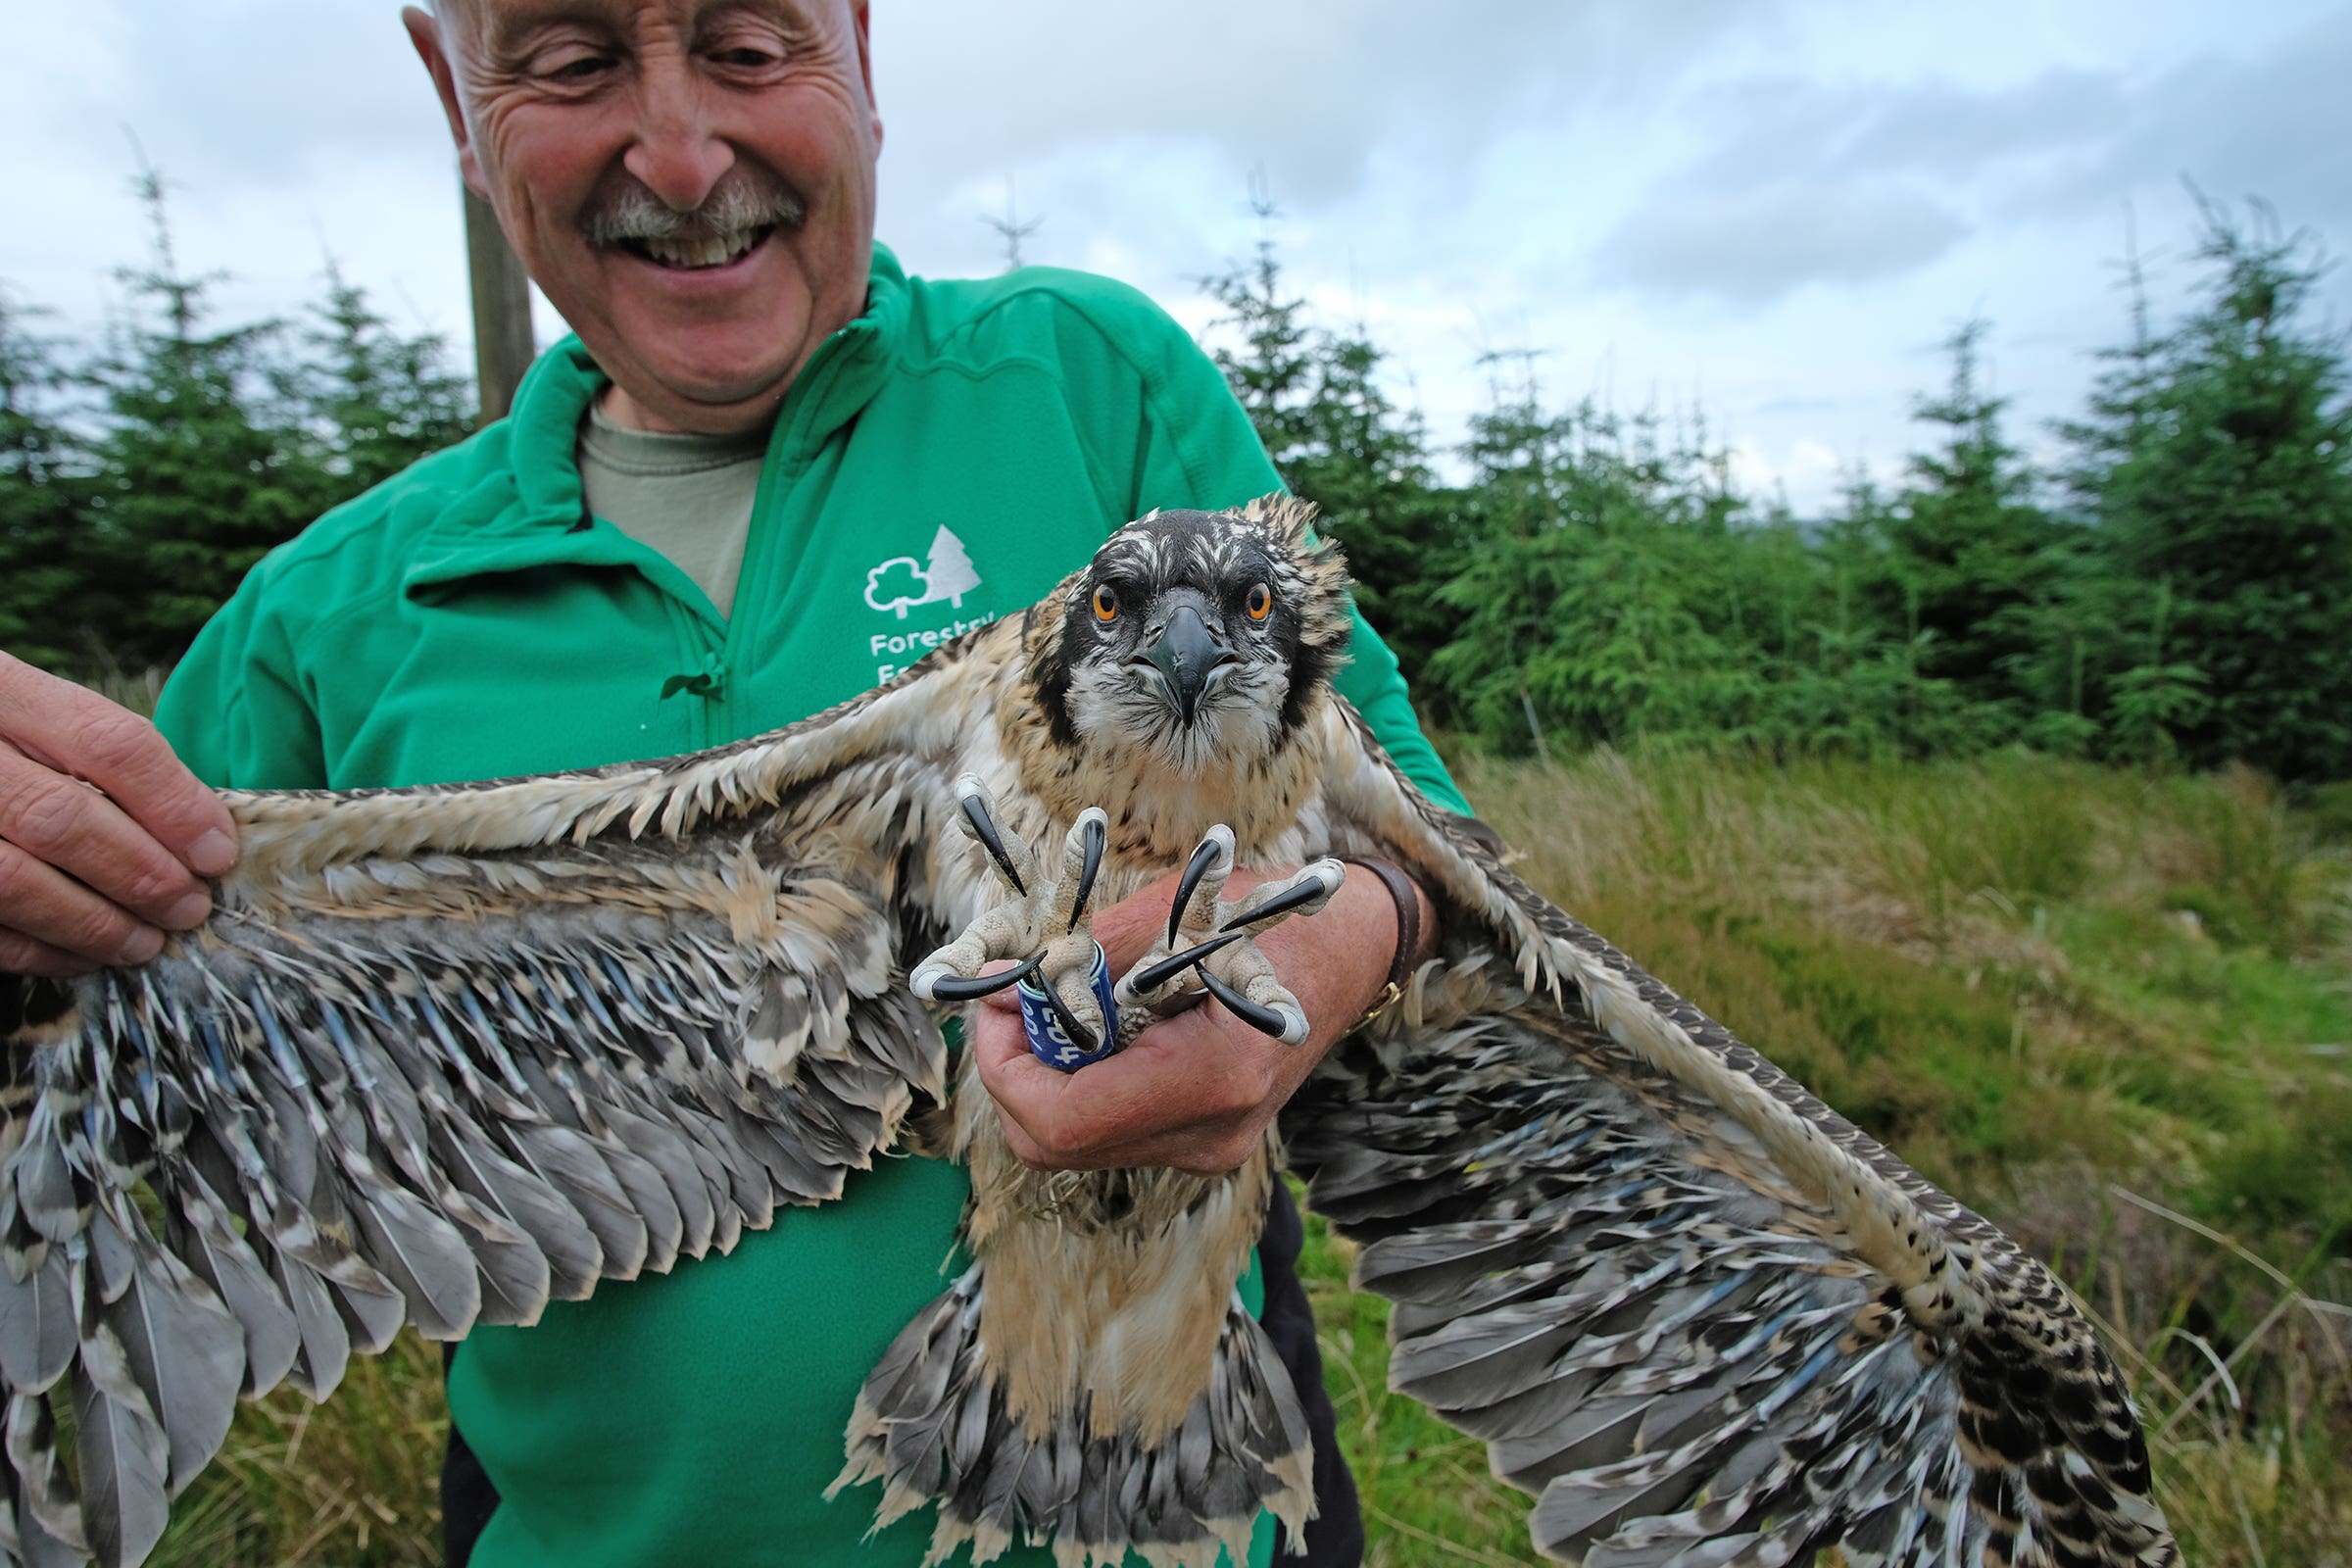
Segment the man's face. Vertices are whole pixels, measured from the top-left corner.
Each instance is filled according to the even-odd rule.
[[[872,99],[864,0],[442,0],[440,22],[413,9],[407,24],[449,111],[467,183],[493,203],[527,270],[617,384],[612,416],[651,428],[729,431],[761,423],[821,341],[863,311],[874,218],[875,165],[882,129]]]

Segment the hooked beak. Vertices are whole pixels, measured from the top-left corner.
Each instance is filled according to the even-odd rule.
[[[1156,671],[1177,706],[1182,723],[1191,724],[1216,668],[1236,661],[1193,605],[1181,605],[1167,620],[1159,636],[1141,657]]]

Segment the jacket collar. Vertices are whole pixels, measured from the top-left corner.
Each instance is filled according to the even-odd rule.
[[[502,430],[506,448],[504,467],[456,501],[420,543],[401,580],[404,594],[474,576],[563,564],[635,565],[642,549],[611,528],[592,527],[585,512],[575,448],[580,420],[609,380],[576,335],[568,335],[540,356],[523,377]],[[907,280],[893,252],[875,243],[865,312],[822,343],[785,394],[768,441],[766,468],[798,471],[880,391],[899,353],[910,308]]]

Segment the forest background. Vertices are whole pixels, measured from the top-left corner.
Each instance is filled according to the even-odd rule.
[[[1491,396],[1450,464],[1385,384],[1382,350],[1362,327],[1317,321],[1285,280],[1274,244],[1202,285],[1225,309],[1216,353],[1291,488],[1319,503],[1430,723],[1508,756],[1645,741],[1926,759],[2021,744],[2040,754],[2205,767],[2239,761],[2297,786],[2352,777],[2352,421],[2342,337],[2309,311],[2325,258],[2257,206],[2244,220],[2199,200],[2199,304],[2180,322],[2153,322],[2135,262],[2127,266],[2120,334],[2052,471],[2025,464],[1985,373],[1980,318],[1950,330],[1948,384],[1916,400],[1919,446],[1892,483],[1853,473],[1839,508],[1811,518],[1739,490],[1703,412],[1546,401],[1540,351],[1486,355]],[[437,337],[400,335],[329,268],[322,296],[291,319],[220,324],[174,257],[160,181],[147,178],[154,253],[121,274],[122,305],[98,344],[45,337],[40,308],[0,291],[0,646],[62,672],[167,667],[259,557],[330,507],[470,430],[471,393]]]
[[[2352,1510],[2352,411],[2344,337],[2313,305],[2327,256],[2261,207],[2229,209],[2186,202],[2199,287],[2179,319],[2154,319],[2135,261],[2125,258],[2114,341],[2053,465],[2030,466],[1984,361],[1985,322],[1945,323],[1947,375],[1916,398],[1916,448],[1896,475],[1851,474],[1839,505],[1813,516],[1742,490],[1704,411],[1554,399],[1540,350],[1484,356],[1490,395],[1458,447],[1440,450],[1362,325],[1315,318],[1271,241],[1202,285],[1224,312],[1209,341],[1290,486],[1317,503],[1474,801],[1533,856],[1523,870],[1925,1169],[2049,1255],[2121,1346],[2150,1418],[2168,1503],[2196,1563],[2344,1565]],[[255,561],[323,511],[471,430],[473,391],[439,339],[400,333],[329,267],[319,296],[279,320],[223,322],[174,255],[161,181],[147,177],[152,252],[120,272],[120,306],[95,340],[57,336],[40,305],[0,289],[0,648],[138,702]],[[318,1417],[284,1395],[255,1409],[174,1527],[172,1561],[431,1561],[438,1358],[414,1345]],[[1380,1308],[1346,1293],[1344,1248],[1318,1235],[1309,1247],[1333,1380],[1383,1562],[1509,1561],[1527,1554],[1518,1509],[1466,1445],[1384,1394]]]

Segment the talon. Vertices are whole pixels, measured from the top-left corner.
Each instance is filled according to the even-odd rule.
[[[1066,930],[1073,933],[1083,917],[1106,848],[1107,817],[1100,808],[1090,808],[1077,818],[1075,830],[1081,841],[1082,861]]]
[[[1073,1046],[1083,1054],[1091,1054],[1099,1049],[1099,1043],[1090,1030],[1080,1022],[1061,1000],[1055,987],[1050,984],[1040,988],[1060,1028]]]
[[[1150,965],[1130,972],[1125,985],[1132,996],[1156,990],[1187,967],[1200,963],[1217,951],[1246,939],[1247,933],[1234,932],[1208,940]]]
[[[1194,852],[1181,877],[1171,908],[1166,941],[1172,947],[1180,934],[1183,917],[1202,880],[1216,867],[1223,866],[1218,878],[1219,887],[1231,870],[1235,844],[1230,828],[1218,823],[1209,829]]]
[[[952,974],[929,976],[919,974],[910,980],[910,988],[920,1000],[957,1003],[976,1000],[1003,990],[1027,978],[1035,972],[1047,956],[1040,953],[1014,968],[998,973],[967,978]]]
[[[1202,982],[1211,995],[1248,1025],[1288,1045],[1302,1043],[1306,1033],[1303,1013],[1276,1009],[1251,1001],[1215,976],[1210,970],[1203,968],[1200,972]]]
[[[1319,911],[1339,890],[1346,874],[1337,861],[1325,859],[1308,866],[1295,886],[1228,918],[1217,930],[1230,932],[1295,912],[1314,913]]]
[[[967,831],[980,843],[1016,895],[1026,897],[1027,890],[1007,851],[994,816],[994,802],[987,788],[974,774],[958,776],[955,786]]]

